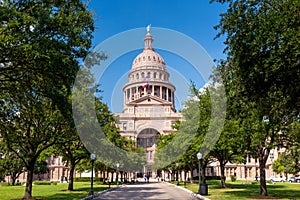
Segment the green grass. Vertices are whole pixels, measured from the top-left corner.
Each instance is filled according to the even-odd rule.
[[[48,200],[79,200],[87,196],[90,190],[90,183],[88,182],[75,182],[74,185],[74,191],[67,191],[68,186],[67,183],[59,183],[56,185],[35,185],[33,186],[32,195],[34,198],[42,198]],[[3,186],[1,187],[0,188],[0,200],[9,200],[13,199],[22,198],[24,194],[25,190],[25,186]],[[99,183],[95,183],[94,185],[94,189],[95,193],[98,192],[108,189],[108,185],[103,185]]]
[[[212,181],[207,181],[208,187],[208,191],[209,195],[206,197],[212,200],[222,200],[227,199],[232,200],[255,199],[249,196],[259,196],[259,183],[251,184],[247,184],[243,181],[238,181],[234,182],[226,181],[227,189],[221,189],[220,185],[220,181],[216,181],[210,180]],[[281,200],[300,200],[300,184],[290,183],[277,183],[275,184],[267,184],[268,195],[273,196],[280,197]],[[187,183],[186,188],[196,193],[197,193],[198,189],[198,184],[193,184]],[[184,187],[183,183],[181,183],[180,186]]]

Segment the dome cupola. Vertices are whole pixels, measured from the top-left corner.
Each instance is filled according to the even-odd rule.
[[[147,29],[147,33],[144,39],[144,48],[143,52],[138,55],[133,61],[132,66],[132,70],[136,69],[140,67],[150,66],[151,67],[159,67],[164,70],[165,70],[165,62],[163,58],[157,53],[155,51],[152,46],[153,41],[154,41],[152,36],[150,33],[150,25],[148,25]]]

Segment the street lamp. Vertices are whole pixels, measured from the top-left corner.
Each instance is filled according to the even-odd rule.
[[[198,193],[201,194],[201,171],[200,160],[202,159],[202,155],[199,151],[197,154],[198,161],[199,173],[198,177],[199,175],[199,184]]]
[[[93,175],[94,167],[94,163],[96,156],[96,155],[92,153],[90,156],[90,157],[92,164],[91,179],[91,184],[90,195],[94,195],[93,184]]]
[[[201,183],[201,169],[200,162],[202,158],[202,154],[199,152],[198,151],[197,156],[199,163],[199,186],[198,193],[202,195],[208,195],[208,188],[207,184],[203,183]]]
[[[116,176],[117,180],[117,187],[118,185],[118,177],[119,165],[121,164],[118,163],[116,164],[117,168],[117,172]]]
[[[177,185],[179,185],[178,174],[178,169],[179,163],[176,163],[176,177]]]

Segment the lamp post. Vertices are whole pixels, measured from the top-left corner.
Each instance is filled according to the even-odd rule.
[[[176,163],[176,177],[177,185],[179,185],[178,174],[178,169],[179,163]]]
[[[202,159],[202,155],[199,151],[197,154],[198,161],[199,173],[199,184],[198,193],[201,194],[201,171],[200,160]]]
[[[200,163],[202,158],[202,154],[199,152],[198,151],[197,156],[199,163],[199,186],[198,193],[202,195],[208,195],[208,188],[207,184],[203,183],[201,183],[201,167]]]
[[[116,176],[117,180],[117,187],[118,185],[118,177],[119,165],[121,164],[118,163],[116,164],[117,168],[117,172]]]
[[[94,163],[96,156],[96,155],[92,153],[90,156],[90,157],[92,164],[91,179],[91,184],[90,195],[94,195],[93,182],[93,175],[94,167]]]

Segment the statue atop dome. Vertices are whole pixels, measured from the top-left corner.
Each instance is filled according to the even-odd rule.
[[[147,27],[147,33],[150,33],[151,24],[150,23]]]

